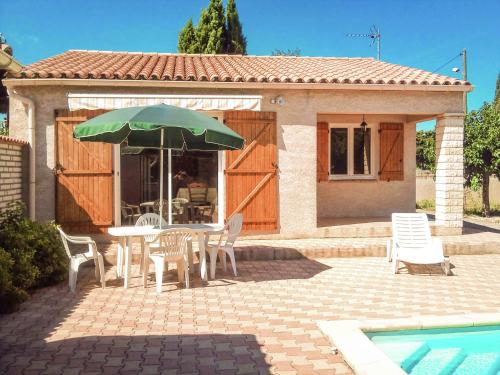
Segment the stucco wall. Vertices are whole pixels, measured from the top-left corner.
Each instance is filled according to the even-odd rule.
[[[54,126],[54,110],[67,107],[66,93],[99,92],[185,94],[232,94],[263,95],[262,111],[276,111],[278,126],[279,197],[281,233],[304,233],[316,227],[317,215],[331,215],[341,210],[332,211],[332,207],[338,207],[338,192],[333,185],[321,189],[316,182],[316,126],[318,114],[355,113],[431,115],[448,112],[460,112],[463,98],[459,92],[396,92],[382,91],[360,92],[356,91],[302,90],[218,90],[150,88],[99,88],[63,86],[59,87],[17,87],[18,94],[32,97],[36,104],[37,218],[41,220],[53,219],[55,215],[55,178],[52,171],[55,165]],[[406,202],[397,209],[410,208],[415,203],[415,183],[406,180],[402,183],[358,183],[339,185],[345,200],[355,205],[342,208],[344,212],[358,212],[352,216],[360,215],[367,205],[361,204],[360,196],[368,193],[378,198],[372,201],[370,209],[378,215],[397,196],[403,197],[399,202]],[[10,117],[11,135],[27,140],[27,115],[24,106],[15,100],[10,101]],[[405,164],[410,174],[414,158],[414,125],[407,124],[405,129],[409,135],[405,143],[407,160]],[[281,94],[285,99],[285,105],[271,104],[271,99]],[[321,201],[328,200],[327,211],[322,207],[317,211],[317,193]],[[387,197],[387,202],[379,198],[380,193]]]
[[[405,123],[404,128],[404,181],[382,181],[378,179],[378,174],[380,162],[379,157],[379,143],[378,128],[380,122],[405,122],[400,116],[373,116],[373,118],[366,117],[368,124],[373,127],[374,147],[373,151],[374,179],[366,180],[333,180],[317,183],[317,205],[319,218],[332,217],[367,217],[388,216],[393,212],[415,212],[415,177],[416,163],[415,152],[416,144],[415,140],[416,128],[415,123]],[[320,116],[321,121],[328,121],[329,116]],[[333,117],[329,123],[339,123]]]

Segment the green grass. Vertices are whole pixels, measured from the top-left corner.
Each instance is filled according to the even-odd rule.
[[[416,202],[416,208],[419,209],[430,210],[434,210],[435,208],[435,201],[433,200],[429,200],[425,199]]]
[[[471,215],[482,216],[482,209],[481,205],[473,204],[475,205],[466,205],[468,206],[464,208],[464,213],[467,215]],[[490,207],[490,216],[500,216],[500,204],[491,204]]]

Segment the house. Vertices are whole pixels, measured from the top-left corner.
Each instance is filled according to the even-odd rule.
[[[451,233],[461,232],[463,199],[463,97],[473,87],[467,82],[417,69],[366,58],[348,58],[169,54],[71,50],[28,66],[4,80],[10,96],[9,118],[11,135],[31,142],[31,209],[37,220],[54,219],[75,231],[86,231],[120,224],[134,210],[151,210],[158,195],[158,156],[156,150],[131,150],[125,146],[77,142],[72,139],[72,128],[77,124],[105,111],[130,106],[164,103],[203,111],[225,123],[247,139],[244,151],[206,153],[193,151],[166,153],[165,165],[170,165],[165,182],[170,185],[169,196],[172,200],[173,220],[189,220],[190,205],[185,205],[193,196],[192,183],[198,183],[198,199],[207,203],[195,214],[203,216],[205,221],[221,222],[235,211],[242,211],[245,217],[245,230],[256,233],[276,233],[283,237],[305,236],[315,231],[321,221],[329,219],[387,217],[393,212],[413,212],[415,208],[415,144],[416,122],[437,119],[436,225]]]

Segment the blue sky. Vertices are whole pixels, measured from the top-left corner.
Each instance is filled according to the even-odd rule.
[[[375,56],[375,49],[368,39],[346,38],[345,33],[366,33],[373,23],[382,31],[382,60],[433,71],[458,54],[465,47],[468,53],[468,79],[477,87],[469,96],[469,109],[475,109],[493,98],[496,78],[500,68],[500,0],[469,1],[461,0],[412,0],[370,0],[333,1],[323,0],[236,0],[244,30],[247,37],[249,54],[268,55],[275,49],[300,48],[303,56]],[[21,63],[26,64],[72,49],[117,50],[156,52],[176,52],[178,32],[190,16],[196,22],[201,8],[208,4],[208,0],[173,1],[167,0],[84,0],[22,0],[10,1],[2,0],[0,4],[0,30],[14,49],[15,56]],[[461,59],[457,58],[438,72],[459,77],[450,70],[453,66],[461,67]]]

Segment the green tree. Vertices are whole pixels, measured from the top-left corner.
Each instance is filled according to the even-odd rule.
[[[222,0],[210,0],[208,8],[208,13],[210,17],[209,30],[209,37],[206,45],[203,52],[209,54],[217,54],[227,52],[225,51],[226,45],[226,34],[227,36],[226,21],[223,4]]]
[[[494,107],[496,111],[500,112],[500,72],[499,72],[497,77],[496,86],[495,95],[493,103]]]
[[[242,26],[240,22],[238,12],[236,7],[235,0],[228,0],[226,11],[227,25],[226,48],[226,52],[230,54],[246,54],[246,48],[247,42],[242,30]]]
[[[423,170],[427,170],[435,172],[435,130],[429,130],[427,131],[417,131],[416,136],[416,163],[418,168]]]
[[[199,52],[204,53],[210,37],[210,21],[211,17],[207,9],[203,8],[201,11],[199,20],[196,29],[196,33],[197,41],[199,45]]]
[[[201,53],[214,54],[224,53],[226,45],[225,39],[226,35],[226,24],[222,0],[211,0],[207,9],[202,9],[196,31],[197,38]]]
[[[195,29],[191,18],[190,18],[183,29],[180,32],[178,38],[178,51],[184,53],[200,53],[200,45],[199,45]]]
[[[500,179],[500,111],[495,110],[493,104],[486,103],[477,111],[473,111],[468,114],[465,119],[465,134],[464,157],[466,184],[475,190],[482,186],[482,210],[484,216],[489,216],[490,212],[489,191],[489,178],[493,175]]]

